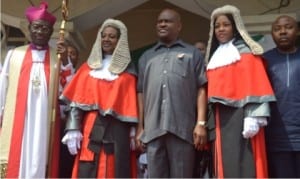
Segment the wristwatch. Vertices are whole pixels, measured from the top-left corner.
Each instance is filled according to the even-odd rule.
[[[206,127],[206,121],[199,120],[198,122],[197,120],[197,124],[195,125],[200,126]]]

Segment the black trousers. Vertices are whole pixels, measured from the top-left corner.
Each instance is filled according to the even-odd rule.
[[[269,174],[270,178],[300,178],[300,151],[286,151],[274,152],[268,151],[268,160]]]

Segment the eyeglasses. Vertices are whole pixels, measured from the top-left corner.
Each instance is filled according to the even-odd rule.
[[[31,24],[30,28],[32,32],[39,32],[40,31],[42,33],[48,33],[52,30],[51,29],[50,27],[46,25],[36,24]]]

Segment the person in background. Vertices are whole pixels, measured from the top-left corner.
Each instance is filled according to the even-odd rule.
[[[138,115],[136,85],[136,73],[133,65],[131,61],[127,36],[127,28],[121,21],[113,19],[106,19],[97,33],[97,37],[87,61],[80,67],[71,81],[64,90],[60,99],[70,106],[70,110],[66,125],[65,134],[61,142],[67,145],[68,149],[71,154],[76,156],[72,174],[72,178],[125,178],[136,177],[137,168],[136,157],[133,152],[135,148],[134,138],[135,134],[135,126],[138,121]]]
[[[64,60],[68,62],[68,65],[62,67],[62,69],[60,73],[61,79],[60,77],[59,90],[59,94],[61,94],[63,90],[73,77],[76,71],[76,67],[79,61],[79,52],[77,48],[73,44],[69,42],[65,43],[64,40],[59,40],[57,43],[58,48],[60,48],[64,49],[66,45],[67,47],[67,59]],[[60,115],[61,119],[65,122],[66,115],[67,111],[69,108],[66,104],[62,103],[60,103]],[[62,127],[64,126],[63,124]]]
[[[71,177],[74,160],[74,156],[70,154],[66,145],[60,145],[60,162],[59,167],[60,165],[59,177],[62,178],[69,178]],[[74,76],[77,65],[79,61],[79,50],[72,43],[68,42],[67,43],[67,49],[69,65],[70,63],[71,65],[67,67],[69,67],[69,71],[64,71],[64,73],[68,75],[66,79],[67,83],[63,86],[65,87],[72,78]],[[62,121],[61,126],[61,138],[63,137],[64,133],[65,126],[67,114],[70,107],[63,103],[60,103],[60,116]]]
[[[68,43],[67,52],[68,50],[68,55],[72,64],[74,69],[77,69],[80,59],[79,58],[79,51],[76,46],[71,43]]]
[[[209,105],[212,105],[214,115],[213,122],[209,121],[208,129],[214,129],[209,132],[209,137],[214,136],[213,144],[214,164],[215,177],[222,178],[241,178],[245,177],[250,178],[267,178],[267,164],[265,148],[264,127],[268,123],[267,119],[270,115],[269,103],[275,101],[275,97],[266,73],[261,56],[264,53],[262,47],[257,43],[251,39],[244,26],[239,9],[229,4],[214,10],[211,16],[209,38],[206,55],[207,67],[208,89],[208,99]]]
[[[68,62],[68,64],[64,66],[62,66],[60,74],[59,89],[59,94],[61,94],[64,89],[71,80],[73,77],[76,71],[76,68],[75,68],[78,62],[79,58],[79,53],[78,51],[73,44],[69,43],[67,43],[67,58],[68,59],[64,60]],[[65,120],[66,116],[66,111],[68,110],[68,106],[62,103],[60,103],[60,118],[63,120]],[[64,45],[59,45],[65,42],[60,40],[57,43],[58,48],[64,48]]]
[[[207,143],[203,150],[197,151],[196,150],[195,159],[194,172],[193,177],[195,178],[199,178],[212,177],[212,156],[211,152],[210,143]],[[205,41],[201,40],[194,42],[194,45],[200,52],[204,59],[206,51],[206,47],[207,45]]]
[[[206,48],[207,44],[206,46],[206,42],[202,41],[199,41],[195,42],[194,46],[199,49],[202,56],[204,57],[205,56]]]
[[[57,55],[56,53],[60,53],[64,58],[67,54],[59,49],[51,49],[48,44],[53,31],[53,26],[57,18],[47,11],[48,4],[42,1],[39,7],[29,7],[25,13],[29,23],[28,28],[32,42],[28,45],[18,47],[8,52],[4,64],[0,78],[0,123],[2,123],[0,137],[0,165],[1,177],[12,178],[34,178],[57,177],[58,175],[59,132],[59,119],[52,120],[60,114],[53,114],[52,105],[57,98],[54,96],[55,86],[59,86],[55,82]],[[68,65],[68,61],[63,60],[61,68]],[[53,141],[53,145],[49,145],[49,140]],[[56,130],[50,131],[51,126]],[[51,114],[54,115],[52,119]]]
[[[207,82],[205,72],[204,60],[199,51],[192,45],[186,43],[179,39],[179,34],[182,28],[180,15],[174,9],[163,9],[157,19],[156,29],[159,40],[157,44],[145,52],[139,60],[138,71],[138,92],[140,121],[138,127],[136,139],[140,149],[146,149],[148,166],[148,176],[151,178],[191,178],[193,174],[193,170],[195,153],[195,148],[198,150],[203,149],[206,143],[206,107],[207,103],[206,98],[206,86]]]
[[[297,35],[299,31],[297,23],[295,19],[286,15],[281,15],[273,22],[271,31],[273,39],[276,45],[276,47],[266,52],[264,55],[265,62],[269,78],[273,87],[277,101],[271,104],[271,116],[269,124],[266,128],[266,137],[269,171],[270,177],[275,178],[300,178],[300,107],[300,98],[299,94],[300,86],[300,51],[296,44]]]

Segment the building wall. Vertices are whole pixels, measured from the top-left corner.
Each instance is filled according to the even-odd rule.
[[[156,26],[156,18],[163,8],[172,8],[179,12],[181,16],[183,26],[180,38],[190,43],[194,43],[198,40],[208,40],[209,20],[204,18],[200,16],[189,12],[166,2],[162,1],[154,1],[152,0],[142,5],[128,11],[114,18],[118,19],[125,23],[128,29],[128,33],[129,45],[131,50],[135,50],[156,42],[157,41],[155,25]],[[82,32],[83,37],[87,44],[87,48],[81,52],[81,56],[84,60],[87,58],[94,42],[98,31],[99,26],[93,28],[86,31]]]

